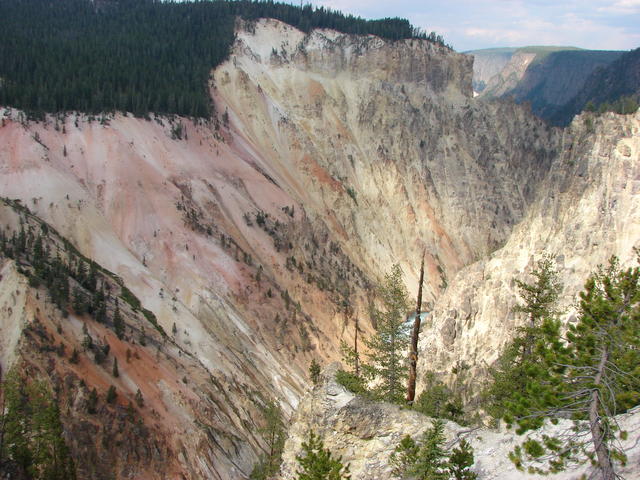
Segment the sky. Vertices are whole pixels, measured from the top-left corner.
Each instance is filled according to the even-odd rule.
[[[400,17],[409,19],[412,24],[429,32],[434,31],[444,37],[445,41],[458,51],[497,47],[513,47],[535,45],[550,45],[571,46],[602,50],[628,50],[640,47],[640,0],[439,0],[311,0],[303,2],[326,7],[366,18]]]

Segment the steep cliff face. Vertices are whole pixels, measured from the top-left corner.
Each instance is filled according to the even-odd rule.
[[[614,61],[601,68],[596,69],[588,76],[575,96],[561,108],[556,109],[551,119],[554,124],[561,125],[567,124],[573,116],[582,111],[589,102],[596,108],[607,102],[614,103],[622,97],[632,97],[636,102],[640,101],[640,47],[620,55]]]
[[[511,104],[480,105],[472,100],[469,58],[438,47],[418,41],[387,43],[373,37],[356,38],[319,30],[307,36],[283,25],[269,22],[259,23],[254,32],[246,30],[239,35],[234,56],[215,72],[214,96],[220,111],[230,111],[232,133],[260,154],[268,174],[299,200],[310,215],[328,217],[343,231],[339,241],[362,268],[376,278],[396,261],[411,273],[423,247],[430,253],[431,297],[435,296],[434,286],[440,283],[437,267],[448,273],[503,244],[513,224],[523,216],[538,181],[542,179],[557,148],[559,135]]]
[[[136,382],[160,403],[162,384],[177,382],[183,360],[194,363],[186,375],[192,402],[180,403],[169,416],[184,420],[171,433],[177,440],[166,451],[179,455],[171,467],[186,478],[246,478],[264,444],[256,432],[266,398],[275,398],[290,415],[307,385],[306,370],[311,357],[327,361],[338,358],[340,340],[351,340],[353,318],[359,315],[365,335],[373,330],[368,314],[376,283],[393,263],[401,263],[409,289],[415,289],[419,255],[427,250],[426,300],[433,303],[460,269],[510,244],[514,227],[532,215],[532,207],[546,212],[539,193],[561,187],[573,192],[568,202],[577,202],[590,185],[575,186],[562,158],[575,161],[570,170],[586,176],[580,152],[590,143],[576,140],[585,127],[569,134],[550,128],[521,108],[509,102],[483,103],[472,99],[470,58],[415,39],[393,42],[326,31],[305,34],[272,19],[240,25],[230,59],[211,73],[210,91],[220,117],[207,122],[175,117],[141,119],[121,114],[93,118],[78,114],[49,116],[45,122],[29,123],[22,112],[3,108],[0,132],[0,194],[19,199],[85,254],[119,276],[169,335],[174,351],[162,375],[141,375]],[[487,333],[494,323],[477,324],[466,337],[479,345],[462,345],[459,334],[451,345],[448,333],[464,327],[440,314],[423,358],[434,358],[442,371],[458,359],[479,362],[505,341],[510,329]],[[26,317],[3,317],[2,369],[26,356],[15,347]],[[435,311],[450,311],[465,302],[464,273],[448,289]],[[115,476],[137,475],[166,465],[153,456],[145,466],[125,460]],[[89,385],[106,386],[84,372],[75,373]],[[625,223],[610,238],[614,243],[631,228]],[[211,429],[201,419],[213,415],[218,423]],[[42,370],[45,360],[40,356],[31,363]],[[161,426],[164,419],[144,418]],[[597,148],[607,151],[602,139]]]
[[[507,47],[503,48],[487,49],[463,52],[474,57],[473,70],[473,84],[475,95],[480,94],[486,88],[488,83],[495,75],[499,74],[508,63],[512,56],[516,52],[517,48],[512,48]]]
[[[593,73],[610,65],[623,54],[623,52],[613,51],[595,51],[565,50],[567,51],[552,52],[545,57],[529,66],[519,83],[508,93],[517,103],[530,102],[533,113],[548,120],[564,105],[573,99],[580,91]]]
[[[564,284],[561,303],[566,321],[572,321],[574,314],[574,303],[588,275],[612,255],[618,255],[623,265],[634,263],[640,235],[640,185],[637,180],[640,176],[640,114],[626,116],[607,114],[598,118],[585,114],[576,118],[563,135],[561,153],[537,191],[537,196],[523,220],[515,227],[505,246],[459,272],[434,307],[431,323],[424,327],[421,343],[422,354],[419,367],[423,370],[434,370],[451,377],[451,366],[461,361],[469,367],[468,377],[477,388],[484,377],[479,374],[494,361],[523,318],[512,311],[519,299],[514,279],[528,280],[526,274],[545,253],[555,257],[560,277]]]
[[[509,94],[512,90],[516,88],[524,76],[527,70],[536,57],[536,53],[532,52],[515,50],[501,70],[495,74],[487,81],[485,86],[480,94],[482,97],[493,98],[499,98]]]
[[[87,287],[91,282],[63,273],[71,291],[63,302],[53,289],[61,280],[55,266],[59,261],[73,272],[94,272],[94,266],[53,230],[19,204],[0,201],[0,223],[2,230],[0,301],[3,374],[13,369],[25,384],[35,379],[41,380],[56,397],[64,430],[63,436],[73,456],[78,478],[102,480],[117,478],[242,478],[253,466],[261,439],[255,432],[260,426],[259,408],[264,398],[248,377],[242,382],[205,367],[202,361],[175,340],[190,333],[183,327],[170,337],[155,322],[153,314],[142,309],[138,300],[118,277],[100,267],[92,274],[96,287]],[[24,235],[27,254],[22,254],[11,239]],[[33,260],[38,241],[44,254],[44,267]],[[103,298],[104,316],[97,316],[96,300]],[[108,400],[109,387],[114,388],[115,398]],[[117,314],[122,322],[121,331],[116,326]]]

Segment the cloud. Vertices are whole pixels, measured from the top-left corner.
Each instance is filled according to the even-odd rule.
[[[616,14],[634,14],[632,13],[640,14],[640,0],[619,0],[598,8],[598,11],[611,13]]]
[[[398,16],[408,18],[412,23],[428,32],[434,31],[445,36],[445,41],[459,50],[505,46],[545,45],[563,45],[597,49],[631,49],[640,46],[640,0],[486,0],[482,2],[475,0],[450,0],[446,2],[431,0],[395,0],[391,2],[379,0],[313,0],[314,4],[369,18],[391,17]]]

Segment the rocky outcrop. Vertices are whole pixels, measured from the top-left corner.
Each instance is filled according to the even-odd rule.
[[[282,478],[288,480],[295,479],[299,466],[294,456],[302,454],[301,443],[307,439],[308,432],[313,431],[322,438],[325,446],[336,456],[341,456],[344,464],[349,464],[353,480],[379,480],[397,478],[392,474],[389,459],[395,447],[406,434],[416,439],[432,425],[433,419],[416,412],[390,404],[373,402],[354,396],[335,381],[334,375],[339,365],[333,364],[326,369],[320,383],[303,398],[291,425],[285,448]],[[584,465],[550,477],[526,474],[517,470],[508,458],[508,453],[524,440],[504,428],[497,430],[464,428],[452,422],[445,422],[446,447],[451,448],[463,437],[470,442],[474,450],[475,463],[472,469],[478,473],[478,479],[511,480],[553,478],[559,480],[570,480],[580,478],[581,474],[589,472],[589,468]],[[629,457],[627,467],[619,467],[619,473],[629,480],[640,478],[640,449],[636,443],[637,436],[640,432],[640,411],[620,416],[618,420],[622,429],[630,433],[623,446]],[[569,427],[569,422],[560,422],[557,426],[546,425],[544,433],[558,432]]]

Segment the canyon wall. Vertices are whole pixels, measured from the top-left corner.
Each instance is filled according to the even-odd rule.
[[[145,119],[119,113],[92,117],[71,112],[31,123],[24,113],[6,108],[0,112],[0,195],[16,199],[55,228],[83,254],[118,275],[169,336],[172,360],[155,360],[170,373],[138,377],[137,385],[187,426],[165,450],[172,469],[187,478],[246,478],[265,445],[257,432],[263,421],[260,411],[270,398],[279,402],[289,417],[309,384],[305,374],[312,357],[326,363],[339,358],[340,340],[351,340],[356,315],[366,336],[374,330],[368,315],[377,283],[395,262],[402,266],[409,291],[415,293],[419,258],[426,249],[426,305],[435,306],[433,326],[423,329],[421,370],[447,371],[457,361],[473,362],[477,370],[494,357],[517,321],[498,314],[508,311],[508,288],[494,300],[492,291],[531,265],[553,231],[561,230],[554,247],[577,284],[595,263],[615,252],[628,259],[635,227],[633,195],[617,196],[617,188],[631,193],[637,155],[637,119],[608,118],[596,122],[596,136],[579,124],[566,132],[551,128],[511,102],[477,102],[472,97],[471,58],[421,40],[389,41],[322,30],[305,34],[273,19],[239,24],[231,57],[212,72],[209,88],[218,115],[209,121],[151,115]],[[29,346],[17,350],[15,340],[30,317],[6,318],[2,327],[13,333],[2,343],[2,370],[28,359]],[[158,385],[179,380],[181,359],[188,357],[195,373],[184,376],[192,403],[163,399]],[[563,205],[579,205],[593,189],[610,193],[620,203],[584,200],[585,221]],[[114,474],[119,478],[142,472],[161,461],[150,457],[147,466],[122,458]],[[212,411],[222,411],[215,429],[200,420]],[[145,410],[141,414],[144,425],[166,422]],[[537,217],[539,235],[526,235]],[[497,304],[482,310],[474,305],[481,300]],[[602,233],[584,240],[591,227]],[[79,342],[78,332],[69,334],[69,342]],[[47,357],[39,357],[31,364],[43,366]],[[92,383],[88,373],[74,373]]]
[[[444,294],[438,299],[421,337],[420,371],[433,370],[453,379],[452,366],[464,364],[462,371],[475,386],[468,394],[477,394],[487,369],[497,358],[502,348],[525,319],[522,315],[514,313],[513,308],[520,301],[514,280],[532,281],[527,275],[544,254],[549,254],[555,260],[560,279],[564,284],[560,304],[565,321],[575,321],[575,304],[587,278],[600,264],[606,264],[611,255],[619,256],[622,266],[632,266],[638,258],[634,249],[640,246],[640,162],[640,113],[624,116],[608,114],[598,117],[588,114],[577,117],[563,133],[561,151],[544,181],[538,187],[536,200],[531,205],[525,217],[514,229],[505,245],[485,258],[459,271]]]

